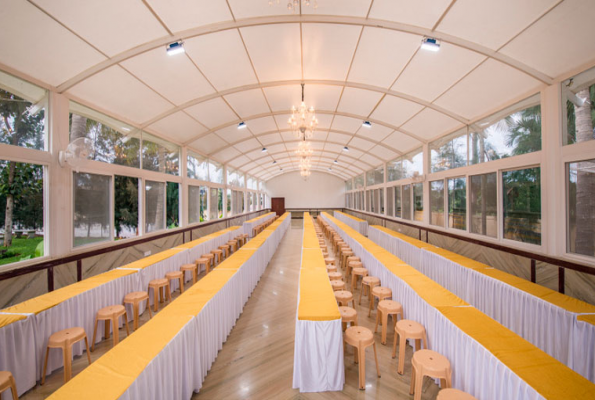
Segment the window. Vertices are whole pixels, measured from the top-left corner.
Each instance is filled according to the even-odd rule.
[[[503,209],[504,213],[504,238],[527,243],[537,244],[541,244],[541,204],[540,167],[523,169],[502,172]]]
[[[594,129],[595,123],[595,67],[580,74],[565,82],[562,88],[564,102],[566,105],[565,119],[566,117],[565,132],[563,143],[568,144],[578,143],[595,139],[595,133]]]
[[[167,212],[167,228],[170,229],[177,228],[179,225],[179,184],[174,182],[167,182],[166,200]]]
[[[227,201],[226,207],[227,215],[228,217],[233,215],[232,212],[232,193],[231,189],[227,189],[226,194],[226,203]]]
[[[401,218],[402,214],[401,195],[401,187],[399,186],[395,186],[397,187],[394,187],[395,210],[395,217],[397,217]]]
[[[497,238],[498,235],[497,210],[497,173],[490,173],[488,174],[476,175],[470,177],[470,232]]]
[[[204,181],[208,181],[208,162],[206,158],[195,153],[189,151],[187,158],[187,176],[192,179],[195,179]]]
[[[444,180],[430,182],[430,224],[438,226],[444,227]]]
[[[223,166],[220,164],[212,160],[209,160],[209,181],[215,183],[223,184]]]
[[[364,187],[364,174],[363,174],[356,176],[354,179],[355,188],[358,189],[360,189]]]
[[[526,100],[491,116],[473,125],[479,128],[472,131],[469,138],[470,164],[476,164],[494,160],[533,152],[541,150],[541,118],[540,95],[538,94]]]
[[[371,186],[384,183],[384,168],[383,166],[369,171],[366,174],[366,182],[367,186]]]
[[[388,181],[396,181],[402,179],[411,178],[423,174],[424,171],[423,166],[423,149],[419,148],[404,155],[392,161],[387,165]]]
[[[384,214],[385,211],[384,206],[384,189],[382,188],[380,189],[378,189],[379,199],[380,206],[379,209],[380,214]]]
[[[70,114],[69,118],[70,136],[70,142],[80,138],[86,138],[90,140],[93,146],[94,152],[89,155],[89,159],[119,165],[140,168],[140,152],[141,134],[138,129],[74,102],[70,102]]]
[[[45,111],[47,107],[47,92],[39,87],[0,71],[0,143],[40,150],[46,150],[46,124]]]
[[[74,209],[73,227],[74,227],[73,237],[74,247],[111,240],[111,217],[110,208],[111,186],[111,177],[109,176],[75,172],[73,175]]]
[[[387,164],[387,180],[388,182],[395,181],[402,179],[403,179],[402,170],[402,162],[400,158],[397,159],[392,161],[388,163]]]
[[[126,176],[120,176],[116,175],[114,178],[114,236],[117,240],[131,237],[138,236],[138,219],[139,179]]]
[[[216,188],[209,188],[209,220],[214,220],[218,219],[218,189]]]
[[[403,185],[402,188],[402,218],[407,220],[411,220],[411,200],[412,194],[411,185]]]
[[[386,199],[387,215],[392,217],[393,215],[394,217],[394,190],[391,186],[391,188],[387,188],[386,194],[387,194]]]
[[[460,130],[433,142],[429,146],[431,157],[431,172],[435,172],[466,166],[467,164],[467,127]]]
[[[147,233],[165,229],[165,190],[166,190],[164,182],[156,182],[147,180],[145,183],[145,232]]]
[[[200,186],[200,222],[202,222],[208,220],[208,200],[207,195],[208,191],[208,187],[204,186]]]
[[[414,207],[415,207],[414,220],[417,221],[423,221],[423,183],[417,183],[413,185]]]
[[[217,204],[218,218],[223,218],[223,189],[219,188],[218,190],[217,188]]]
[[[449,220],[448,225],[451,228],[466,230],[466,177],[457,177],[459,178],[448,179],[448,216]]]
[[[201,214],[200,193],[200,187],[196,186],[188,185],[188,222],[191,224],[199,222],[202,222]]]
[[[142,169],[175,175],[178,175],[179,165],[179,147],[162,139],[156,137],[144,132],[142,134],[142,154],[143,158],[142,163]]]
[[[353,183],[351,179],[346,181],[345,182],[346,186],[345,190],[348,191],[352,190]]]
[[[1,160],[0,165],[0,207],[1,225],[4,230],[4,234],[1,243],[4,247],[3,251],[0,255],[0,265],[8,264],[42,256],[44,255],[44,219],[43,166],[34,164]]]
[[[567,164],[568,175],[567,190],[567,210],[568,215],[567,242],[568,252],[594,257],[595,255],[595,202],[593,199],[595,192],[595,159],[588,160]]]

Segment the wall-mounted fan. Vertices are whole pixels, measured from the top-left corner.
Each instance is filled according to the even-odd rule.
[[[78,172],[79,165],[79,161],[83,159],[88,159],[94,152],[94,146],[92,140],[85,138],[78,138],[69,143],[65,151],[60,151],[59,156],[59,162],[62,167],[68,165],[75,168]]]

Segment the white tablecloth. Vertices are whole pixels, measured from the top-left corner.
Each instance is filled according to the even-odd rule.
[[[576,320],[574,323],[572,347],[571,355],[572,359],[572,368],[579,373],[591,381],[595,383],[595,360],[593,356],[595,353],[595,325],[589,323],[584,321]]]
[[[420,265],[421,249],[415,246],[372,226],[368,230],[368,238],[377,244],[384,248],[403,261],[417,269],[416,265]]]
[[[10,371],[14,376],[16,383],[18,395],[20,396],[26,391],[35,386],[36,382],[35,367],[36,359],[35,346],[34,317],[30,314],[26,319],[20,320],[0,328],[0,371]],[[9,389],[3,395],[2,399],[13,399]]]
[[[346,224],[357,231],[364,236],[368,236],[368,222],[364,220],[359,221],[351,217],[347,214],[340,212],[335,212],[334,217]]]
[[[263,216],[258,217],[253,220],[247,221],[243,223],[243,233],[249,235],[249,237],[253,237],[253,229],[257,226],[275,217],[275,213],[271,212],[271,213],[264,214]]]

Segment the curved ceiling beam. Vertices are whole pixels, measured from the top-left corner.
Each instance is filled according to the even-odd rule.
[[[366,165],[370,169],[377,167],[378,165],[374,166],[362,160],[360,160],[338,152],[326,151],[319,150],[323,154],[314,155],[311,157],[318,158],[318,160],[311,159],[313,163],[320,163],[320,158],[325,156],[326,154],[330,154],[335,157],[328,157],[334,160],[338,158],[337,157],[342,155],[351,158],[350,164],[356,162]],[[288,150],[274,153],[268,155],[272,157],[276,156],[281,155],[292,157],[292,156],[287,154]],[[257,161],[258,160],[253,160],[243,164],[239,166],[235,167],[241,170],[247,165]],[[279,163],[275,164],[274,165],[272,162],[264,164],[259,164],[260,167],[265,167],[262,165],[270,166],[275,165],[279,165]],[[299,156],[293,154],[293,157],[299,158]],[[366,167],[360,169],[365,171]],[[229,163],[230,159],[224,163]]]
[[[125,51],[86,70],[63,83],[57,87],[59,92],[65,91],[84,80],[114,65],[140,54],[166,45],[176,39],[186,39],[232,29],[264,25],[291,23],[319,23],[353,25],[386,29],[423,36],[429,36],[454,45],[470,50],[499,61],[512,67],[540,81],[549,85],[553,84],[553,79],[545,74],[511,57],[507,56],[474,42],[426,28],[396,22],[359,17],[304,15],[278,15],[243,19],[235,21],[229,21],[202,26],[175,33],[173,36],[166,36]]]
[[[295,172],[299,172],[299,168],[295,168],[291,169],[285,170],[279,172],[270,177],[265,179],[261,178],[262,179],[266,182],[277,177],[287,174]],[[347,179],[343,176],[338,174],[331,171],[313,170],[313,171],[318,173],[330,175],[338,178],[342,180]]]

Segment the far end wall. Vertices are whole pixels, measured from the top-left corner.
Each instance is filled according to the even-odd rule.
[[[341,179],[335,176],[329,174],[313,171],[310,177],[306,181],[301,177],[299,172],[292,172],[278,176],[266,182],[266,189],[270,197],[285,197],[285,208],[341,208],[345,207],[345,182]]]

